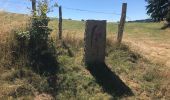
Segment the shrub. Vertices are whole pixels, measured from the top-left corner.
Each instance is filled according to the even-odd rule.
[[[46,2],[41,2],[43,3],[39,3],[39,11],[40,15],[33,15],[32,20],[32,24],[30,30],[29,48],[29,60],[30,64],[34,70],[42,74],[47,72],[48,73],[55,73],[56,69],[57,61],[56,63],[56,58],[55,49],[53,44],[49,39],[49,35],[52,30],[48,28],[48,26],[49,18],[47,17],[48,5]]]

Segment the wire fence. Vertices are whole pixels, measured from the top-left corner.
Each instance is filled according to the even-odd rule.
[[[1,6],[3,2],[4,5],[1,8],[0,6],[0,10],[8,11],[8,10],[13,12],[17,12],[26,14],[30,14],[31,12],[31,1],[29,0],[21,0],[23,1],[17,0],[20,1],[20,2],[10,0],[4,0],[0,1]],[[68,10],[70,10],[69,14],[70,13],[72,13],[71,11],[78,12],[76,13],[83,12],[84,12],[92,14],[100,14],[107,17],[106,20],[107,18],[111,19],[113,19],[109,17],[115,16],[119,16],[115,18],[119,19],[117,18],[121,16],[121,14],[119,13],[113,12],[109,12],[99,11],[91,10],[76,8],[69,7],[62,5],[61,5],[63,9]],[[59,11],[56,9],[51,11],[54,11],[49,14],[51,16],[49,17],[56,15],[55,13]],[[72,18],[74,14],[75,13],[65,16],[62,17],[66,17],[72,19]],[[131,20],[131,19],[128,15],[126,16],[127,20]],[[10,6],[10,10],[9,8]],[[114,11],[113,9],[112,11]],[[38,4],[38,1],[37,2]]]
[[[68,7],[63,5],[61,5],[63,9],[71,10],[69,12],[72,14],[73,12],[73,15],[70,16],[70,18],[73,16],[77,16],[75,15],[74,14],[74,10],[76,12],[82,12],[82,14],[78,14],[83,17],[87,17],[89,16],[85,16],[84,12],[92,14],[99,14],[103,15],[108,16],[112,19],[114,19],[114,16],[120,16],[116,18],[120,19],[119,18],[121,15],[121,10],[120,13],[112,12],[106,12],[109,11],[113,11],[115,10],[110,10],[100,11],[84,9]],[[73,23],[70,23],[64,22],[61,29],[62,30],[64,34],[71,34],[69,33],[74,34],[83,34],[84,30],[84,27],[85,23],[83,22],[74,22],[74,26]],[[31,8],[31,2],[28,0],[24,0],[24,2],[20,2],[20,3],[12,1],[7,0],[6,1],[2,0],[6,3],[6,6],[4,6],[4,8],[6,7],[10,7],[16,10],[11,10],[14,11],[17,13],[20,9],[22,14],[23,10],[27,10],[27,12],[30,11],[30,13],[25,13],[27,14],[31,14],[31,9],[28,8]],[[24,18],[22,16],[14,15],[16,16],[12,15],[8,15],[6,16],[10,16],[10,22],[9,27],[14,26],[24,26],[26,19],[28,19],[27,15],[26,17],[25,15]],[[60,28],[58,28],[58,23],[55,18],[55,20],[54,22],[50,21],[51,25],[50,27],[54,30],[53,33],[53,34],[60,33],[56,31],[60,30]],[[114,33],[112,32],[116,33],[117,29],[117,24],[115,24],[111,23],[107,29],[109,33]],[[55,9],[55,12],[58,13],[58,9],[59,8]],[[127,16],[126,18],[129,20],[130,20],[130,17]],[[23,22],[23,24],[17,23],[19,22]],[[66,10],[63,10],[63,14],[64,12]],[[7,8],[9,9],[4,9],[6,10],[11,9]],[[0,4],[2,3],[0,0]],[[5,27],[6,27],[5,23],[4,26]],[[63,19],[65,19],[64,16]],[[95,16],[94,18],[96,19]],[[64,20],[67,21],[69,20]],[[53,12],[52,14],[54,14]],[[103,16],[102,18],[104,18]],[[110,27],[112,28],[109,28]]]
[[[82,12],[92,13],[96,14],[95,13],[109,15],[114,15],[121,16],[121,14],[120,13],[108,12],[96,11],[92,10],[88,10],[84,9],[74,8],[63,6],[61,7],[65,9],[72,10]],[[128,16],[125,17],[129,20],[130,20],[132,19]]]

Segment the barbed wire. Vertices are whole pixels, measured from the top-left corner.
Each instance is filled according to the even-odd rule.
[[[95,13],[105,14],[110,15],[116,15],[121,16],[121,14],[110,12],[104,12],[91,10],[80,9],[78,8],[73,8],[62,6],[62,8],[70,10],[78,11],[82,12]],[[127,19],[131,20],[131,19],[128,15],[127,17],[126,15]]]
[[[62,8],[71,10],[82,11],[92,13],[97,13],[108,14],[113,15],[111,14],[119,15],[121,14],[111,13],[107,12],[95,11],[82,9],[74,8],[67,7],[63,6],[65,7],[62,6]]]
[[[121,16],[121,14],[112,12],[108,12],[98,11],[83,9],[75,8],[63,6],[61,7],[68,10],[72,10],[81,12],[94,13],[103,14],[108,15],[112,15]],[[28,6],[26,2],[29,1],[32,1],[30,0],[23,0],[22,5],[23,6],[24,4],[24,6]],[[16,4],[18,5],[16,6],[22,6],[20,5],[17,3],[13,1],[10,1],[10,3]],[[129,20],[130,20],[132,19],[128,16],[125,17]],[[31,9],[27,7],[27,10],[29,10]],[[6,1],[4,2],[8,2],[9,4],[9,1],[8,0]],[[20,8],[22,7],[18,7],[16,8]],[[38,1],[37,0],[37,2],[38,2]],[[31,3],[32,2],[30,2],[30,3]]]

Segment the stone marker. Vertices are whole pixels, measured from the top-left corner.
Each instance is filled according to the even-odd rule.
[[[105,55],[106,39],[106,21],[104,20],[100,21],[98,20],[88,20],[86,21],[85,32],[85,57],[84,55],[85,64],[102,63],[104,63],[105,59]]]

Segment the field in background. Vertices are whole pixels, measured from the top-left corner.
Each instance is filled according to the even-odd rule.
[[[163,22],[159,23],[126,23],[125,28],[125,30],[123,40],[125,43],[129,44],[129,46],[134,50],[139,52],[137,53],[142,53],[142,54],[145,58],[149,59],[155,63],[162,64],[169,67],[170,69],[170,29],[162,30],[160,29],[163,24]],[[68,37],[69,36],[74,37],[80,39],[80,40],[84,38],[85,22],[80,21],[68,20],[64,20],[63,25],[63,35]],[[117,30],[118,24],[116,23],[108,23],[107,26],[107,38],[112,40],[116,41]],[[54,29],[52,36],[55,37],[58,35],[58,21],[56,20],[54,20],[50,22],[50,25],[53,30]]]
[[[170,42],[169,38],[170,34],[169,35],[170,30],[161,30],[160,27],[164,24],[162,23],[137,23],[133,22],[135,23],[126,23],[125,28],[125,40],[127,37],[131,38],[143,40],[144,39],[148,40],[148,39],[152,40],[156,42],[165,43],[170,43]],[[64,20],[63,25],[63,29],[65,34],[67,34],[67,31],[70,31],[78,36],[81,35],[83,37],[84,34],[85,22],[80,21],[68,20]],[[114,23],[109,22],[107,25],[107,35],[108,37],[112,36],[113,38],[115,37],[117,32],[117,28],[118,24],[113,22]],[[53,29],[57,30],[58,29],[57,24],[58,26],[58,21],[54,20],[52,22],[51,20],[50,26],[52,26],[52,30]]]
[[[168,67],[164,66],[165,63],[168,63],[163,59],[169,60],[170,42],[170,30],[159,30],[163,23],[126,23],[125,30],[124,43],[130,45],[130,50],[127,46],[123,46],[120,48],[115,47],[114,43],[116,39],[117,27],[117,23],[108,23],[107,28],[107,51],[106,64],[115,74],[119,76],[124,83],[131,88],[135,95],[124,99],[135,99],[158,99],[162,98],[166,99],[170,97],[169,94],[170,93],[169,80],[170,75]],[[59,90],[56,97],[63,99],[79,99],[83,97],[85,99],[89,98],[94,99],[109,99],[112,95],[103,90],[99,84],[98,85],[95,79],[85,67],[82,63],[83,55],[83,46],[84,30],[85,22],[80,21],[68,20],[64,20],[63,25],[63,34],[64,40],[70,48],[74,55],[74,57],[70,57],[68,53],[66,48],[62,47],[60,43],[56,43],[59,54],[58,59],[61,67],[60,72],[58,75],[59,79],[57,82],[62,84],[56,86]],[[4,95],[8,95],[16,97],[31,98],[30,95],[38,89],[42,90],[48,88],[46,78],[40,76],[29,70],[25,69],[20,70],[10,69],[3,69],[1,55],[6,55],[2,53],[3,49],[7,55],[6,48],[11,48],[5,45],[10,41],[5,37],[9,37],[13,30],[25,28],[27,21],[29,18],[26,16],[15,14],[0,13],[0,18],[2,27],[0,29],[0,67],[0,71],[2,74],[0,77],[0,83],[2,84],[0,87],[0,98]],[[58,29],[58,24],[56,20],[52,20],[49,25],[53,30],[51,37],[58,38],[57,33]],[[166,62],[161,62],[157,65],[149,62],[145,57],[151,60],[161,60]],[[44,96],[51,99],[51,95],[45,93],[41,95],[35,93],[38,99]],[[28,80],[32,80],[32,84],[28,84]],[[19,77],[22,71],[23,75],[22,78]],[[29,79],[31,75],[32,79]]]
[[[132,39],[141,41],[145,40],[149,40],[162,44],[162,43],[169,44],[170,42],[170,38],[169,40],[170,34],[169,35],[170,30],[169,29],[165,30],[161,30],[160,27],[164,24],[162,23],[126,23],[125,28],[125,34],[124,32],[125,37],[124,39],[130,38]],[[28,20],[29,19],[27,15],[14,14],[2,12],[0,12],[0,18],[1,24],[0,31],[1,35],[4,33],[8,32],[13,29],[20,28],[26,25]],[[68,20],[64,20],[63,25],[63,30],[65,35],[69,33],[70,34],[72,34],[78,37],[82,37],[83,39],[84,34],[85,22],[81,21]],[[118,23],[108,23],[107,28],[107,37],[114,38],[116,37]],[[58,26],[58,21],[54,20],[53,19],[50,23],[50,27],[54,30],[52,35],[56,35],[57,34]]]

